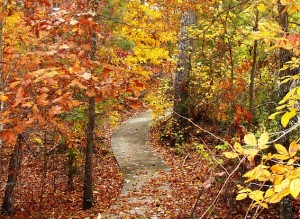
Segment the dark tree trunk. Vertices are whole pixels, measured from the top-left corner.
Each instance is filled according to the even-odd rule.
[[[249,109],[253,117],[255,118],[254,101],[254,92],[255,82],[255,78],[257,67],[257,54],[258,40],[254,40],[253,51],[253,59],[252,57],[253,62],[251,72],[250,79],[249,96]],[[256,13],[255,24],[253,28],[253,31],[257,31],[258,29],[259,13],[258,9],[256,9]]]
[[[280,203],[280,218],[283,219],[292,219],[292,210],[293,212],[291,199],[288,195],[288,197],[283,198],[281,202]],[[279,17],[278,21],[281,28],[285,33],[287,36],[288,34],[288,13],[286,12],[282,13],[285,8],[285,6],[281,4],[281,0],[278,0],[278,9]],[[292,56],[292,55],[291,51],[281,48],[280,51],[279,59],[280,63],[280,67],[281,69],[286,62],[291,60]],[[281,99],[289,92],[290,88],[290,87],[289,83],[285,83],[280,85],[279,94],[279,98]],[[289,145],[289,134],[286,134],[281,140],[280,138],[280,143],[286,147],[290,146]],[[281,70],[279,74],[280,78],[284,76],[290,75],[291,73],[290,69],[286,69],[288,70]],[[284,129],[283,126],[282,129]]]
[[[179,131],[186,135],[186,130],[188,126],[188,121],[184,117],[189,117],[190,104],[189,97],[189,77],[191,69],[191,55],[193,44],[193,42],[188,33],[188,29],[195,21],[195,16],[191,11],[182,13],[181,21],[180,36],[178,48],[179,50],[178,61],[176,70],[175,74],[174,93],[174,105],[173,110],[174,112],[173,117],[175,121],[174,130],[175,132]]]
[[[19,133],[13,152],[12,152],[9,164],[8,174],[8,178],[5,190],[5,193],[1,210],[1,214],[13,214],[14,210],[14,189],[17,183],[17,178],[21,163],[21,147],[23,140],[23,136]]]
[[[93,205],[93,156],[94,140],[93,133],[94,135],[95,117],[95,97],[93,96],[89,97],[88,106],[88,114],[87,135],[87,145],[86,150],[85,165],[84,186],[83,191],[84,189],[83,200],[83,209],[88,209],[92,207]],[[94,32],[92,35],[91,57],[92,60],[95,60],[96,44],[96,35]]]

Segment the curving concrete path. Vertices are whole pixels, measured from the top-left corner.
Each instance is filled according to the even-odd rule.
[[[150,111],[147,111],[131,118],[124,122],[113,135],[111,141],[113,151],[124,177],[124,183],[121,195],[116,204],[111,207],[110,211],[115,213],[108,213],[106,218],[122,218],[125,216],[144,216],[149,209],[149,206],[158,198],[153,196],[154,194],[142,194],[142,188],[146,186],[149,181],[159,176],[164,172],[168,171],[168,167],[163,162],[159,155],[153,152],[147,143],[148,139],[148,135],[149,125],[152,119]],[[169,186],[166,184],[157,189],[161,190],[170,191]],[[150,218],[158,218],[160,212],[157,212],[157,215],[151,215]],[[126,203],[126,207],[124,207],[124,203]]]

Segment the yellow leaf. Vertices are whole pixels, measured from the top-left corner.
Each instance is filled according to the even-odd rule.
[[[274,177],[273,185],[276,186],[274,185],[279,185],[282,181],[284,177],[283,175],[278,175]]]
[[[298,150],[299,150],[299,145],[295,142],[297,141],[293,141],[290,145],[289,147],[289,151],[290,157],[292,157],[296,155]]]
[[[284,103],[291,98],[291,95],[292,97],[297,89],[297,87],[296,87],[294,88],[288,92],[284,98],[279,102],[280,105]]]
[[[290,194],[290,192],[289,187],[287,188],[281,192],[275,194],[274,196],[270,197],[269,203],[275,203],[279,202],[282,198]]]
[[[272,188],[268,189],[265,193],[264,198],[268,198],[275,194],[274,191],[274,190],[275,189]]]
[[[266,12],[267,8],[264,4],[263,4],[262,3],[258,5],[257,8],[259,12]]]
[[[268,208],[268,204],[264,202],[256,201],[258,202],[253,203],[257,205],[258,204],[264,208]]]
[[[268,170],[264,169],[260,172],[260,173],[258,177],[258,180],[261,181],[268,181],[270,178],[271,174]]]
[[[290,184],[291,180],[289,179],[285,179],[279,184],[274,186],[274,190],[276,193],[284,191],[284,190],[290,186]]]
[[[238,194],[236,197],[236,200],[242,200],[246,198],[247,198],[247,194],[245,193],[240,193],[242,194]]]
[[[253,200],[257,201],[261,201],[263,198],[263,196],[264,192],[259,190],[254,190],[256,191],[251,191],[253,192],[249,193],[249,197]]]
[[[293,118],[297,114],[295,109],[292,109],[288,112],[287,112],[282,116],[281,121],[282,126],[285,127],[287,126],[291,118]]]
[[[274,158],[281,160],[286,160],[290,158],[289,155],[288,155],[274,154],[273,157]]]
[[[232,159],[238,157],[238,154],[233,152],[225,152],[223,153],[226,158]]]
[[[261,134],[258,140],[258,147],[261,147],[267,144],[269,140],[269,134],[268,133],[264,133],[262,134]]]
[[[281,112],[276,112],[272,114],[267,118],[271,120],[275,119],[276,115],[283,113],[280,111]]]
[[[275,147],[278,153],[282,155],[288,155],[289,154],[286,148],[280,144],[275,144]]]
[[[247,145],[256,146],[257,144],[256,138],[255,138],[254,134],[250,133],[251,134],[248,134],[244,136],[244,140]]]
[[[300,189],[300,178],[295,178],[297,179],[293,179],[290,184],[290,192],[292,196],[296,199],[297,199],[298,195],[299,197]]]
[[[283,165],[281,164],[275,164],[277,165],[273,165],[271,168],[272,172],[275,174],[285,174],[285,169]]]
[[[0,95],[0,101],[3,102],[7,101],[8,99],[8,97],[4,95]]]
[[[293,159],[290,159],[287,163],[287,165],[291,165],[297,160]]]
[[[252,190],[250,188],[247,188],[243,189],[237,192],[240,193],[251,192]]]
[[[287,177],[290,179],[292,179],[299,178],[300,176],[300,167],[299,167],[294,170],[289,172]]]
[[[241,154],[244,154],[245,152],[244,148],[237,142],[234,144],[234,149]]]

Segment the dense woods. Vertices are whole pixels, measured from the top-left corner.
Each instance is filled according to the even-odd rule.
[[[154,119],[150,140],[152,145],[163,154],[176,173],[170,180],[182,202],[171,203],[163,218],[258,218],[260,214],[287,219],[299,217],[300,178],[299,109],[300,89],[299,85],[300,69],[300,4],[298,0],[151,0],[147,1],[103,0],[1,0],[0,8],[0,165],[1,217],[8,218],[72,218],[95,217],[106,210],[116,201],[122,186],[122,178],[110,147],[111,132],[124,120],[137,112],[151,109]],[[179,181],[190,170],[189,183]],[[199,202],[204,197],[208,197],[204,206]],[[225,197],[229,197],[231,207],[227,206]]]

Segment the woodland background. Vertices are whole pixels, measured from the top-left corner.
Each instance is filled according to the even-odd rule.
[[[116,199],[122,186],[122,178],[109,146],[111,132],[122,121],[138,111],[151,108],[156,121],[150,134],[152,146],[163,154],[176,173],[171,180],[179,198],[166,206],[166,218],[210,217],[221,218],[258,217],[261,212],[265,218],[299,218],[300,169],[299,164],[299,107],[300,3],[296,0],[207,0],[203,1],[167,0],[132,1],[118,0],[74,0],[58,1],[36,0],[3,0],[1,4],[0,21],[0,119],[0,167],[2,215],[8,218],[47,218],[96,216],[107,209]],[[163,120],[159,119],[166,112],[172,110],[172,115]],[[202,196],[206,197],[205,205],[200,207],[199,200]],[[178,180],[188,175],[185,182]]]

